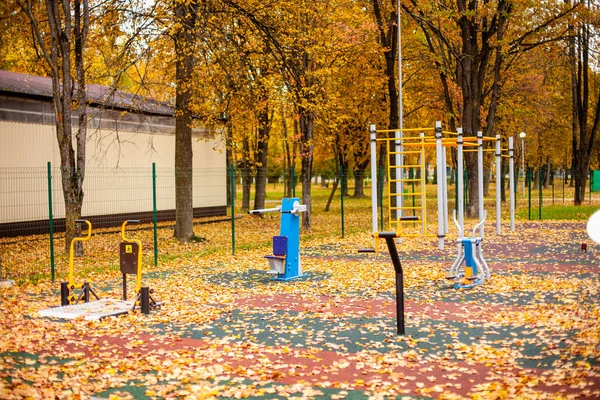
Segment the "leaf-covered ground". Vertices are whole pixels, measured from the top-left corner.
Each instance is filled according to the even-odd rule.
[[[229,224],[225,222],[197,226],[197,233],[209,239],[204,243],[179,244],[172,239],[170,229],[161,230],[159,267],[153,267],[151,230],[141,230],[130,233],[144,242],[144,283],[154,289],[154,296],[165,304],[147,316],[137,312],[96,322],[42,318],[38,311],[59,304],[59,281],[65,278],[69,260],[62,254],[57,261],[57,281],[0,288],[0,398],[315,398],[319,399],[416,398],[535,399],[600,398],[600,245],[592,245],[585,237],[585,222],[517,223],[517,231],[497,235],[487,226],[483,252],[493,274],[489,282],[472,289],[450,289],[445,278],[456,255],[456,244],[449,239],[444,250],[438,250],[435,242],[421,239],[404,240],[399,249],[405,276],[406,336],[396,336],[395,275],[386,247],[378,254],[355,254],[354,249],[370,244],[368,233],[353,233],[343,238],[321,234],[319,227],[302,235],[301,254],[305,278],[289,282],[270,281],[266,273],[270,237],[278,233],[278,219],[244,216],[236,223],[237,251],[231,256]],[[75,263],[77,281],[89,280],[101,298],[120,298],[121,278],[118,266],[118,232],[98,231],[86,245],[86,256]],[[47,268],[47,245],[33,237],[2,243],[2,262],[10,268]],[[588,242],[588,252],[581,252],[581,242]]]

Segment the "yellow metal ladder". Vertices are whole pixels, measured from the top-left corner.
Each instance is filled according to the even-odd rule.
[[[391,230],[395,229],[398,237],[419,237],[427,235],[426,191],[425,144],[424,137],[410,137],[402,139],[402,144],[399,151],[395,151],[394,140],[387,140],[387,152],[389,156],[403,155],[405,163],[401,165],[392,165],[388,162],[388,205],[388,218]],[[394,189],[398,183],[403,183],[404,193],[398,193]],[[418,220],[402,220],[401,217],[416,216]],[[418,158],[417,163],[406,164],[406,160]],[[410,177],[411,167],[415,173]],[[392,218],[395,210],[396,218]]]

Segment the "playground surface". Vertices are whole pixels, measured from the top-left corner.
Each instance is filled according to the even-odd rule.
[[[144,274],[144,284],[152,287],[163,306],[146,316],[138,312],[98,320],[43,318],[38,311],[59,304],[59,282],[0,289],[0,398],[149,398],[350,399],[389,398],[412,399],[551,399],[600,398],[600,246],[587,239],[584,222],[544,222],[518,223],[516,232],[505,231],[499,236],[488,226],[482,252],[492,272],[491,279],[473,289],[451,289],[445,277],[456,256],[456,244],[449,239],[444,250],[438,250],[434,240],[411,239],[397,245],[405,276],[406,336],[397,336],[394,269],[384,243],[378,254],[357,254],[352,251],[370,242],[368,234],[301,242],[303,278],[288,282],[271,281],[266,273],[268,247],[198,256],[191,254]],[[115,273],[107,277],[92,276],[99,297],[120,297],[120,276]],[[587,242],[587,252],[581,251],[582,242]]]

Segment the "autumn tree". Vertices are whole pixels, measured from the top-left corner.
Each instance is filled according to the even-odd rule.
[[[77,236],[79,228],[75,221],[81,217],[84,194],[83,189],[86,161],[87,111],[86,80],[84,58],[90,22],[90,10],[88,0],[79,0],[47,1],[43,11],[41,2],[34,0],[16,0],[22,12],[26,14],[31,25],[36,50],[45,62],[45,67],[52,80],[52,93],[56,131],[61,163],[61,180],[65,205],[66,234],[65,251],[68,252],[71,240]],[[82,248],[78,246],[77,253],[81,254]],[[75,133],[75,142],[72,140]]]
[[[200,1],[196,0],[189,1],[181,0],[175,0],[173,4],[174,26],[173,36],[175,56],[175,84],[176,88],[175,109],[176,130],[175,135],[175,192],[176,214],[175,237],[183,242],[195,238],[193,227],[193,168],[192,131],[194,122],[193,99],[193,73],[196,62],[197,36],[200,30],[199,24]]]
[[[594,71],[592,67],[593,63],[590,58],[595,53],[594,44],[598,39],[596,33],[597,17],[594,13],[597,6],[593,5],[591,1],[582,2],[587,8],[578,14],[578,18],[574,18],[569,24],[568,56],[571,76],[572,112],[572,170],[575,188],[574,205],[580,206],[584,199],[586,182],[589,171],[591,158],[596,142],[598,130],[600,126],[600,90],[595,96],[593,92]],[[596,97],[594,110],[590,110],[590,95]]]
[[[306,204],[308,212],[303,215],[303,228],[311,228],[311,186],[315,120],[322,104],[326,103],[326,94],[324,90],[324,82],[332,75],[332,68],[346,48],[339,35],[344,29],[336,24],[342,13],[349,16],[361,9],[358,4],[349,3],[339,4],[333,1],[316,2],[308,1],[279,1],[266,8],[262,2],[256,3],[249,1],[243,4],[232,0],[224,0],[229,6],[238,11],[240,16],[255,28],[267,47],[266,53],[270,55],[277,66],[295,108],[299,130],[302,186],[302,203]]]
[[[459,97],[453,100],[448,97],[446,105],[458,104],[457,112],[464,136],[471,137],[481,130],[485,136],[493,136],[496,117],[505,72],[523,51],[531,49],[556,38],[560,33],[554,30],[559,20],[572,11],[572,7],[564,7],[562,3],[547,5],[532,5],[509,0],[485,2],[478,0],[459,0],[455,2],[442,1],[434,4],[418,0],[409,0],[402,5],[403,10],[412,17],[424,33],[428,49],[438,56],[436,67],[445,90],[450,87],[449,79],[460,89]],[[478,209],[478,180],[476,154],[465,154],[468,176],[469,202],[468,215],[475,216]],[[450,108],[449,113],[453,114],[454,110]]]
[[[22,11],[18,2],[13,0],[0,3],[0,69],[27,74],[44,76],[48,73],[44,62],[40,62],[40,54],[36,52],[35,39],[33,35],[22,33],[31,31],[31,23],[28,15]],[[32,2],[32,11],[37,14],[43,11],[42,6],[34,7]]]

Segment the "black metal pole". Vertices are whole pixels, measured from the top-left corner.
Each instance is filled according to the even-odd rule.
[[[69,293],[68,282],[61,282],[61,288],[60,286],[61,294],[61,306],[64,306],[69,305]]]
[[[380,232],[379,237],[385,239],[387,244],[396,275],[396,303],[397,325],[397,331],[398,335],[405,335],[404,305],[403,274],[402,267],[394,240],[396,237],[396,232]]]
[[[145,286],[141,288],[140,298],[141,308],[141,312],[144,314],[149,314],[150,310],[150,292],[149,287]]]

